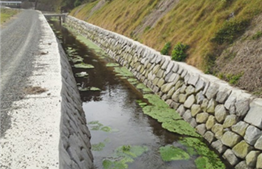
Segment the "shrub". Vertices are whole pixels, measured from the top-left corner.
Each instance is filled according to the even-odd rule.
[[[172,60],[179,61],[183,61],[185,60],[187,56],[186,51],[189,47],[188,45],[184,44],[183,44],[179,42],[179,43],[176,44],[172,52]]]
[[[233,43],[234,40],[244,33],[245,29],[249,26],[250,20],[246,20],[248,19],[244,20],[234,20],[226,21],[223,25],[221,29],[216,33],[214,38],[211,39],[211,41],[221,45],[221,44],[228,43],[230,44]]]
[[[166,55],[168,54],[171,48],[171,43],[169,42],[168,41],[160,52],[161,54]]]

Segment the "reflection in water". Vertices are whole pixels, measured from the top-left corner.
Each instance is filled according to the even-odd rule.
[[[107,62],[114,62],[108,58],[100,58],[84,45],[75,39],[65,28],[61,27],[54,22],[50,22],[61,32],[56,32],[61,41],[64,49],[71,55],[77,55],[84,58],[84,62],[93,65],[94,69],[71,68],[74,73],[86,72],[89,76],[82,78],[76,77],[77,85],[82,88],[89,87],[95,87],[101,89],[98,91],[90,91],[80,92],[81,98],[83,102],[83,107],[85,111],[87,122],[92,122],[96,121],[101,125],[95,129],[89,126],[92,136],[91,143],[93,144],[102,145],[102,151],[93,151],[95,161],[94,161],[97,168],[103,168],[102,162],[110,157],[113,158],[112,155],[117,148],[124,145],[131,145],[147,146],[149,150],[136,159],[131,163],[128,163],[128,167],[132,169],[192,169],[196,168],[194,161],[198,155],[193,156],[188,160],[180,160],[169,162],[164,162],[160,156],[159,151],[159,147],[171,144],[185,151],[188,148],[177,142],[181,137],[162,128],[160,123],[143,113],[141,109],[136,102],[136,100],[143,100],[143,96],[131,85],[124,79],[115,75],[112,67],[107,67],[105,66]],[[105,126],[113,130],[111,132],[107,132],[98,129]],[[66,49],[74,49],[70,51]]]

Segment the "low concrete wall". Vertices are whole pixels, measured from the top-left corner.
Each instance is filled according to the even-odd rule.
[[[108,31],[96,26],[77,19],[70,16],[65,21],[81,34],[94,42],[103,49],[113,58],[122,65],[127,67],[137,78],[150,88],[164,100],[169,106],[173,108],[205,138],[209,144],[217,150],[230,164],[236,168],[262,168],[262,99],[253,97],[244,91],[231,87],[225,82],[215,77],[204,74],[195,68],[184,63],[172,61],[169,56],[164,56],[152,49],[148,47],[121,35]]]

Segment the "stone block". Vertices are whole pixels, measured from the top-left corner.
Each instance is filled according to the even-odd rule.
[[[186,93],[187,95],[191,95],[191,94],[195,93],[195,88],[194,87],[190,85],[190,87],[189,85],[186,89]]]
[[[214,135],[211,131],[207,131],[204,135],[204,137],[210,144],[214,139]]]
[[[200,105],[194,104],[191,106],[191,114],[194,118],[201,110],[201,109]]]
[[[245,121],[248,123],[249,123],[261,129],[262,129],[262,99],[260,98],[253,100],[250,104],[250,108],[244,120]]]
[[[170,82],[171,82],[175,84],[177,83],[177,82],[180,78],[180,76],[178,74],[174,73],[173,72],[167,80],[165,81]]]
[[[190,124],[194,129],[197,125],[197,123],[195,119],[195,118],[191,118]]]
[[[173,99],[171,100],[175,100],[173,101],[177,102],[179,101],[179,97],[180,91],[179,90],[181,89],[177,89],[174,93],[171,98]]]
[[[262,134],[256,142],[254,146],[256,149],[262,150]]]
[[[173,87],[168,91],[167,96],[167,98],[170,99],[174,93],[175,92],[175,88]]]
[[[242,161],[238,163],[235,167],[235,169],[250,169],[252,168],[248,167],[245,161]]]
[[[201,104],[201,108],[204,112],[205,110],[206,112],[207,108],[209,101],[206,99],[204,99]]]
[[[197,114],[196,118],[196,122],[199,123],[205,123],[207,121],[209,114],[204,112],[202,113]]]
[[[181,116],[185,113],[185,109],[183,105],[180,105],[177,110],[177,111],[180,115]]]
[[[185,84],[183,84],[180,89],[180,93],[185,93],[185,91],[187,87]]]
[[[157,83],[157,86],[161,88],[163,87],[161,86],[163,86],[165,82],[163,78],[160,78]]]
[[[215,124],[212,128],[211,130],[212,132],[215,131],[217,132],[214,132],[216,138],[220,140],[221,140],[224,133],[223,126],[219,124]]]
[[[204,96],[202,91],[200,91],[200,92],[196,94],[196,100],[197,104],[201,104],[202,102],[205,98],[205,96]]]
[[[187,110],[183,115],[183,119],[188,122],[190,122],[192,118],[191,114],[189,110]]]
[[[213,127],[216,121],[215,122],[215,117],[211,115],[210,115],[207,120],[206,125],[206,129],[209,130]]]
[[[236,115],[239,117],[244,117],[247,113],[249,109],[249,101],[250,103],[249,99],[244,99],[236,101],[235,105],[236,109]]]
[[[239,122],[231,127],[232,131],[233,131],[238,134],[242,136],[243,137],[244,137],[246,130],[248,126],[248,124],[242,121]]]
[[[219,106],[218,104],[215,108],[215,117],[218,122],[222,123],[225,119],[227,115],[225,107],[221,104]]]
[[[236,97],[234,93],[231,93],[226,101],[224,105],[227,110],[229,110],[229,108],[233,105],[235,105],[236,99]]]
[[[179,94],[179,101],[180,103],[184,103],[186,100],[186,94]]]
[[[182,87],[183,86],[183,82],[184,81],[180,80],[175,84],[175,88],[176,90]]]
[[[177,73],[177,72],[179,69],[179,65],[176,63],[174,63],[174,65],[172,69],[173,72],[176,73]]]
[[[184,107],[188,108],[192,108],[191,107],[195,102],[195,97],[193,94],[189,96],[184,103]]]
[[[256,165],[256,161],[258,160],[256,160],[258,156],[260,153],[260,151],[251,151],[247,154],[246,158],[246,162],[247,166],[254,168]]]
[[[226,148],[226,146],[224,146],[220,140],[217,140],[210,145],[215,149],[221,154],[225,152]]]
[[[201,78],[200,77],[195,86],[196,92],[200,92],[198,91],[203,90],[206,84],[206,81],[205,81]]]
[[[210,99],[214,98],[218,91],[219,86],[213,83],[211,83],[208,88],[205,94],[205,96],[209,99]]]
[[[230,131],[228,131],[224,133],[221,140],[223,144],[229,147],[233,147],[234,146],[240,141],[241,137],[238,135]]]
[[[261,130],[260,130],[257,128],[251,125],[247,127],[246,132],[244,138],[248,144],[253,145],[255,144],[258,139],[262,134]]]
[[[258,169],[262,169],[262,152],[257,158],[256,168]]]
[[[191,85],[196,86],[199,79],[199,75],[197,74],[191,74],[191,76],[188,81],[188,84]]]
[[[169,61],[169,63],[166,69],[164,74],[167,75],[170,71],[171,73],[171,71],[174,66],[174,62],[173,61]]]
[[[206,111],[209,113],[213,114],[215,111],[216,104],[217,104],[214,99],[211,99],[208,104]]]
[[[216,96],[216,101],[221,104],[225,103],[226,100],[231,93],[231,90],[227,89],[223,89],[225,90],[219,90]]]
[[[205,124],[201,124],[197,126],[196,125],[196,129],[199,134],[203,136],[205,134],[206,130]]]
[[[165,85],[161,86],[161,90],[163,93],[167,93],[174,85],[174,83],[166,83],[168,84],[163,84]],[[162,80],[164,81],[163,78]],[[161,79],[160,78],[160,80],[161,80]]]
[[[227,159],[227,160],[232,166],[236,165],[239,161],[238,159],[232,151],[233,150],[227,149],[225,153],[223,154],[223,158]]]
[[[230,115],[226,116],[226,117],[224,121],[223,126],[225,128],[226,128],[230,127],[235,124],[236,124],[237,120],[238,119],[236,115]]]
[[[248,153],[252,148],[252,147],[243,140],[242,141],[238,143],[234,146],[232,150],[237,157],[244,159]]]
[[[164,74],[164,71],[163,70],[159,70],[156,75],[157,77],[162,78]]]

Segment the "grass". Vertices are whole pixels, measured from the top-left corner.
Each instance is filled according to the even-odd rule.
[[[1,8],[0,11],[0,24],[2,25],[6,22],[12,17],[18,13],[20,11],[13,9],[9,9]]]
[[[186,62],[203,70],[210,65],[209,61],[213,62],[220,53],[216,51],[220,51],[225,48],[227,43],[233,43],[246,29],[250,20],[262,12],[261,0],[253,0],[251,4],[249,0],[228,1],[230,0],[215,0],[211,1],[207,0],[180,0],[178,4],[159,20],[155,27],[149,27],[141,34],[134,36],[133,31],[142,24],[144,19],[156,6],[161,0],[146,0],[142,1],[138,0],[114,0],[109,3],[106,3],[103,7],[96,11],[89,17],[87,21],[94,24],[109,30],[114,31],[137,40],[159,51],[164,46],[166,42],[171,42],[171,44],[175,44],[177,42],[182,42],[189,45],[190,47],[187,52],[188,56]],[[75,16],[81,19],[85,20],[97,2],[96,0],[95,2],[89,3],[77,14]],[[261,35],[259,33],[253,37],[258,39]],[[217,43],[212,42],[211,39],[217,39]],[[71,14],[74,14],[75,9]]]

